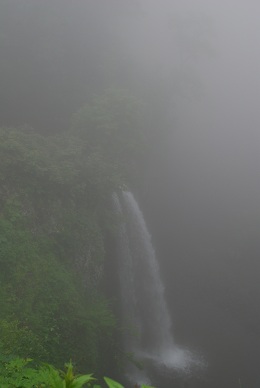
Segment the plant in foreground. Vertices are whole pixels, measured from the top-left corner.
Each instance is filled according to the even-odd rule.
[[[75,375],[72,362],[65,364],[66,370],[65,371],[60,371],[48,364],[43,364],[39,367],[34,367],[32,363],[32,359],[24,359],[18,358],[9,360],[0,358],[0,387],[3,388],[85,388],[102,388],[102,385],[94,383],[96,380],[92,374],[80,375]],[[107,387],[112,388],[125,388],[121,384],[107,377],[103,377]],[[143,385],[139,388],[154,388],[144,385]]]

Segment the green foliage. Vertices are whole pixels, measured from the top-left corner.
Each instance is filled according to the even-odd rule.
[[[19,321],[14,321],[0,320],[0,352],[5,355],[21,354],[25,357],[31,356],[46,357],[46,352],[41,342],[39,337],[26,326],[19,326]]]
[[[96,381],[92,374],[78,375],[75,374],[73,364],[70,362],[65,365],[66,371],[60,371],[48,364],[43,364],[39,366],[33,364],[32,359],[25,359],[17,358],[9,360],[2,357],[0,357],[0,384],[1,388],[81,388],[85,387],[94,388],[103,388],[100,384],[93,383]],[[109,388],[125,388],[121,384],[107,377],[104,377],[104,381]],[[143,384],[140,388],[155,388]]]
[[[104,379],[109,388],[124,388],[121,384],[107,377],[104,377]]]
[[[125,178],[138,162],[144,148],[141,107],[140,103],[123,91],[110,90],[79,111],[73,118],[73,131],[57,136],[42,137],[28,128],[0,128],[0,294],[0,349],[4,355],[14,354],[21,357],[48,360],[59,368],[66,359],[74,359],[80,369],[86,366],[96,373],[105,363],[105,358],[111,358],[111,347],[114,360],[118,359],[115,337],[116,321],[110,305],[100,291],[104,274],[105,244],[106,233],[114,227],[117,221],[108,205],[112,193],[125,185]]]
[[[75,375],[73,371],[73,365],[70,363],[66,364],[66,372],[59,371],[49,364],[44,364],[38,367],[32,364],[32,359],[23,359],[17,358],[9,361],[0,360],[0,380],[1,388],[81,388],[90,382],[95,380],[92,376],[92,374],[84,375]]]
[[[44,138],[32,132],[12,129],[0,129],[0,263],[1,267],[0,280],[0,343],[5,354],[12,353],[22,357],[32,356],[37,359],[46,359],[59,366],[63,365],[65,359],[73,358],[81,368],[86,365],[96,372],[103,356],[101,351],[104,342],[113,347],[113,335],[116,325],[109,303],[100,293],[99,289],[103,274],[103,264],[105,252],[103,238],[104,228],[107,223],[106,200],[117,185],[106,168],[93,162],[93,156],[85,154],[84,148],[79,140],[71,136]]]
[[[80,388],[85,384],[90,382],[91,381],[95,380],[92,376],[92,374],[85,375],[79,376],[81,375],[74,375],[73,366],[71,362],[70,362],[66,364],[65,365],[67,369],[67,371],[66,372],[62,372],[61,375],[63,379],[65,384],[62,386],[65,386],[67,388]]]
[[[141,385],[141,388],[156,388],[154,387],[145,385]]]
[[[38,371],[33,368],[27,367],[27,366],[31,359],[14,359],[8,362],[1,359],[0,362],[0,383],[1,387],[6,388],[25,388],[40,387],[44,387],[41,385],[42,379],[42,373]]]

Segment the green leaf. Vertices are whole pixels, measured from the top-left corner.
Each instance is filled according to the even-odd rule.
[[[71,384],[71,388],[82,388],[83,385],[91,381],[95,380],[96,379],[92,377],[92,374],[87,374],[89,375],[84,375],[74,378],[73,382]]]
[[[45,376],[44,380],[49,383],[51,387],[56,388],[65,388],[65,383],[61,378],[59,375],[59,372],[53,367],[51,365],[45,364],[45,368],[42,368],[41,372],[42,371],[44,378]]]
[[[104,379],[109,388],[124,388],[121,384],[107,377],[104,377]]]
[[[145,385],[141,385],[141,388],[156,388],[154,387]]]

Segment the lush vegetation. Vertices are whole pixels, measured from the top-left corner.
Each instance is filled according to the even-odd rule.
[[[0,128],[0,262],[1,266],[0,283],[0,353],[4,356],[32,357],[36,360],[43,360],[61,368],[67,359],[73,359],[80,370],[87,369],[101,375],[123,363],[117,332],[118,327],[111,303],[102,291],[104,278],[104,261],[107,254],[105,243],[106,234],[115,229],[117,221],[111,210],[110,201],[112,192],[121,189],[132,177],[138,161],[144,151],[144,136],[141,130],[140,106],[136,100],[119,91],[109,91],[81,109],[72,117],[72,129],[56,136],[43,136],[27,127],[17,128]]]
[[[110,207],[111,193],[129,185],[137,185],[142,179],[149,141],[147,137],[147,116],[144,112],[145,106],[128,92],[116,89],[106,89],[111,85],[122,85],[112,80],[117,76],[122,65],[111,65],[115,58],[121,58],[120,44],[113,52],[113,58],[94,46],[106,47],[110,42],[109,32],[112,24],[116,30],[117,21],[128,20],[128,11],[136,12],[136,7],[129,3],[129,10],[125,13],[125,5],[107,5],[105,1],[102,7],[113,15],[114,24],[105,17],[102,24],[105,33],[99,39],[100,25],[93,24],[93,15],[100,12],[97,2],[65,2],[61,0],[42,2],[31,0],[22,0],[18,2],[3,1],[0,5],[0,48],[2,60],[0,64],[1,87],[0,126],[0,355],[4,359],[33,358],[35,363],[41,360],[61,369],[66,360],[73,359],[79,372],[90,370],[97,376],[113,375],[113,371],[122,371],[124,360],[132,357],[121,352],[119,329],[113,304],[105,291],[106,275],[105,267],[110,267],[107,240],[116,229],[117,221]],[[68,34],[67,27],[71,23],[79,29],[73,27]]]
[[[71,362],[65,364],[66,370],[65,372],[57,369],[48,364],[34,365],[31,359],[22,359],[18,358],[11,360],[6,360],[0,359],[0,383],[2,388],[80,388],[84,387],[93,388],[102,388],[103,384],[102,382],[98,382],[96,378],[94,378],[92,374],[82,375],[75,375],[74,368]],[[102,380],[108,388],[124,388],[121,384],[105,376]],[[143,385],[139,388],[154,388]]]

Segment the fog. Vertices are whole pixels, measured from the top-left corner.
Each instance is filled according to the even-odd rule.
[[[202,354],[208,366],[199,381],[188,378],[187,387],[223,388],[259,386],[260,326],[259,298],[260,248],[259,236],[260,224],[260,129],[259,103],[260,93],[259,2],[252,0],[181,0],[120,0],[52,1],[11,0],[1,2],[3,26],[9,24],[13,27],[2,27],[0,42],[4,55],[1,61],[1,125],[29,125],[46,134],[67,129],[72,114],[94,95],[109,87],[126,89],[145,102],[151,115],[148,132],[153,133],[152,157],[141,187],[136,188],[153,240],[165,286],[165,293],[173,323],[174,338],[177,343]]]
[[[154,232],[157,248],[164,259],[163,263],[167,288],[167,294],[172,313],[176,336],[180,335],[183,343],[192,344],[207,354],[209,365],[209,379],[204,386],[237,387],[240,379],[242,386],[257,386],[259,382],[258,360],[259,356],[259,318],[258,303],[260,295],[258,276],[259,270],[259,244],[258,240],[259,218],[259,120],[258,106],[259,100],[259,51],[258,46],[259,28],[257,18],[260,6],[255,2],[196,2],[188,1],[181,4],[165,3],[159,14],[171,21],[173,15],[178,20],[179,41],[172,41],[179,49],[171,51],[178,54],[173,64],[179,71],[181,90],[172,89],[172,98],[168,113],[169,127],[172,119],[172,140],[165,145],[165,151],[168,156],[167,173],[162,175],[160,165],[157,171],[157,178],[150,190],[153,199],[151,207],[155,213]],[[183,35],[186,31],[179,28],[185,19],[188,30],[193,25],[194,33]],[[180,75],[188,73],[192,82]],[[154,2],[154,13],[159,7],[158,3]],[[203,30],[204,23],[204,32],[202,36],[197,32]]]

